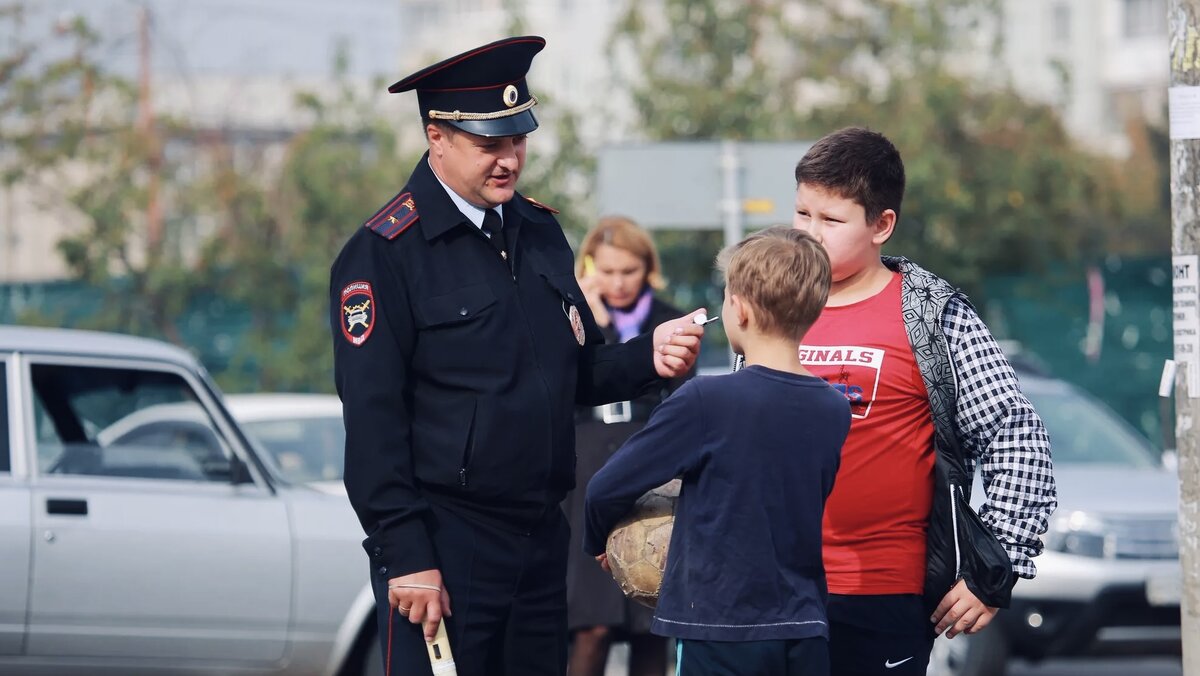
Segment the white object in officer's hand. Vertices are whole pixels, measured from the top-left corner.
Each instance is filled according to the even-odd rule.
[[[719,316],[710,319],[703,313],[693,316],[693,322],[695,325],[702,326],[708,323],[719,320]]]
[[[439,625],[434,640],[426,643],[429,658],[432,672],[436,676],[457,676],[456,665],[450,647],[445,627],[445,619]]]

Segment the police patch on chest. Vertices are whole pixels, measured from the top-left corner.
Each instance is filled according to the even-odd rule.
[[[581,315],[575,305],[570,305],[567,314],[569,320],[574,334],[577,341],[580,346],[585,345],[585,331]]]
[[[341,326],[343,335],[352,345],[361,346],[369,337],[373,330],[376,311],[376,306],[371,284],[365,281],[356,281],[347,285],[341,292],[341,303],[342,307]]]

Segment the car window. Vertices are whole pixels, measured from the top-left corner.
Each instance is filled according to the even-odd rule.
[[[10,445],[8,415],[7,366],[5,362],[0,361],[0,472],[11,472]]]
[[[345,439],[344,425],[341,417],[313,417],[302,419],[285,419],[263,420],[245,423],[241,426],[269,451],[284,476],[295,483],[321,480],[340,480],[342,476]]]
[[[1043,420],[1050,438],[1053,460],[1056,464],[1101,464],[1134,467],[1153,467],[1158,464],[1155,454],[1148,442],[1114,412],[1064,383],[1052,381],[1038,381],[1036,385],[1023,389]]]
[[[228,481],[231,474],[231,452],[188,382],[178,374],[151,370],[41,364],[31,366],[38,462],[42,473],[202,481]]]

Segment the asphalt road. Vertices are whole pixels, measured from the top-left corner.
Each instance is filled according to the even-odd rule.
[[[1009,667],[1008,676],[1182,676],[1182,668],[1178,658],[1110,658],[1087,660],[1049,660],[1036,665],[1032,665],[1021,661],[1016,661]],[[628,657],[626,644],[621,643],[613,646],[606,671],[605,676],[627,676],[627,670],[624,666]]]
[[[1016,661],[1010,668],[1008,676],[1129,676],[1135,674],[1139,676],[1181,676],[1182,672],[1179,658],[1114,658],[1102,660],[1057,660],[1047,661],[1035,666]]]

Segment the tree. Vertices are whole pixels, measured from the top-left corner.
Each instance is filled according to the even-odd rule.
[[[787,0],[756,0],[749,2],[662,0],[658,2],[630,2],[611,39],[612,63],[633,65],[616,73],[627,91],[637,117],[636,129],[651,140],[705,140],[722,138],[740,140],[786,138],[800,116],[794,107],[800,85],[767,54],[770,44],[790,42],[793,35],[786,18]]]
[[[318,93],[299,92],[296,105],[309,114],[309,122],[279,146],[257,144],[228,129],[199,129],[183,121],[158,118],[139,124],[137,87],[100,67],[96,52],[103,40],[79,19],[62,25],[53,44],[14,40],[0,59],[0,103],[3,179],[37,187],[46,203],[67,209],[81,226],[58,244],[74,279],[102,292],[102,303],[87,318],[65,318],[46,307],[29,319],[164,338],[196,349],[224,387],[233,390],[325,391],[332,389],[328,273],[334,255],[373,210],[401,189],[422,148],[403,149],[392,123],[375,108],[376,100],[350,79],[344,51],[334,58],[335,86]],[[574,117],[568,112],[554,126],[558,130],[548,144],[535,144],[521,190],[564,209],[564,220],[582,232],[583,222],[575,194],[585,193],[589,158],[581,149]],[[164,237],[153,246],[145,231],[152,198],[164,205]],[[0,10],[0,31],[23,36],[20,6]],[[386,83],[376,81],[368,91],[381,92]]]
[[[44,307],[32,320],[158,337],[196,348],[218,372],[219,381],[235,389],[329,389],[330,375],[327,274],[331,258],[363,217],[364,206],[381,202],[402,184],[395,139],[389,126],[356,96],[345,78],[345,62],[337,63],[342,87],[326,100],[302,94],[299,104],[311,112],[314,126],[290,140],[284,163],[271,162],[269,149],[234,137],[228,130],[198,129],[185,123],[160,117],[138,123],[138,93],[131,82],[101,69],[95,51],[102,41],[83,21],[76,18],[58,29],[59,45],[16,41],[0,62],[0,113],[6,122],[0,133],[8,151],[2,155],[4,181],[34,187],[46,204],[69,210],[82,225],[58,243],[73,278],[102,292],[102,303],[86,318],[69,320]],[[153,244],[145,231],[152,198],[165,203],[164,237]],[[213,364],[217,332],[228,330],[234,346],[224,361]],[[22,8],[15,6],[0,13],[0,20],[21,36]],[[228,327],[205,326],[227,305]],[[67,56],[55,60],[47,55],[65,51]]]
[[[989,275],[1044,271],[1051,266],[1080,266],[1094,261],[1109,249],[1109,237],[1122,221],[1123,209],[1112,163],[1077,149],[1065,134],[1057,114],[1048,107],[1024,101],[1011,91],[983,89],[970,81],[942,71],[890,87],[885,96],[869,105],[853,103],[817,113],[813,118],[833,126],[858,123],[884,132],[896,143],[905,158],[908,185],[900,225],[888,249],[918,256],[924,264],[976,292]]]
[[[0,140],[5,150],[0,156],[0,177],[7,186],[21,180],[36,179],[44,168],[57,166],[80,151],[104,125],[105,106],[119,108],[132,92],[123,81],[108,77],[97,68],[91,54],[99,42],[99,36],[81,19],[63,19],[55,27],[58,50],[49,55],[45,46],[31,41],[25,33],[25,6],[20,3],[0,4],[0,33],[7,34],[0,60]]]
[[[57,43],[35,45],[27,40],[21,30],[25,13],[21,5],[11,5],[0,12],[0,19],[15,36],[0,64],[0,114],[5,122],[0,137],[9,151],[3,154],[3,179],[8,186],[20,182],[37,190],[47,204],[71,207],[83,218],[84,228],[60,241],[59,249],[75,277],[106,289],[103,305],[89,323],[92,327],[163,336],[182,342],[175,321],[198,287],[180,248],[170,249],[144,231],[149,204],[160,198],[174,202],[170,223],[186,223],[192,216],[187,207],[192,203],[180,196],[189,187],[176,174],[179,162],[164,162],[160,134],[178,134],[182,127],[169,119],[148,119],[137,125],[138,94],[132,83],[99,67],[96,53],[101,38],[79,17],[62,19],[55,29]],[[164,180],[168,188],[159,193],[159,180]]]
[[[270,391],[331,391],[333,386],[329,299],[329,269],[334,256],[374,209],[399,191],[420,153],[402,149],[394,129],[343,76],[339,88],[324,96],[301,92],[297,103],[312,116],[311,126],[290,141],[283,166],[278,168],[269,193],[256,188],[251,203],[258,206],[258,218],[240,218],[230,223],[251,246],[232,247],[229,266],[252,274],[231,276],[220,290],[228,298],[266,310],[245,335],[236,358],[221,382],[232,389],[264,389]],[[257,275],[267,276],[268,288],[281,290],[276,298],[264,298]],[[269,243],[255,240],[268,234],[277,240]],[[384,83],[377,83],[376,91],[382,90]]]
[[[1047,106],[1023,100],[1003,79],[983,81],[972,73],[996,72],[994,56],[1002,38],[996,0],[862,0],[853,4],[829,0],[800,4],[785,1],[665,0],[655,3],[631,2],[611,41],[616,55],[632,54],[634,67],[625,75],[640,125],[650,139],[810,140],[851,123],[868,126],[889,135],[905,158],[909,181],[901,222],[889,250],[917,255],[924,264],[974,290],[986,275],[1082,262],[1101,255],[1120,226],[1125,198],[1112,163],[1081,150],[1067,138],[1056,113]]]
[[[596,162],[580,136],[578,114],[571,110],[564,108],[540,130],[530,137],[529,151],[520,181],[519,189],[522,194],[532,197],[560,211],[556,217],[570,240],[578,244],[590,225],[590,197]],[[537,134],[554,134],[551,140]],[[551,97],[542,97],[548,103]]]

